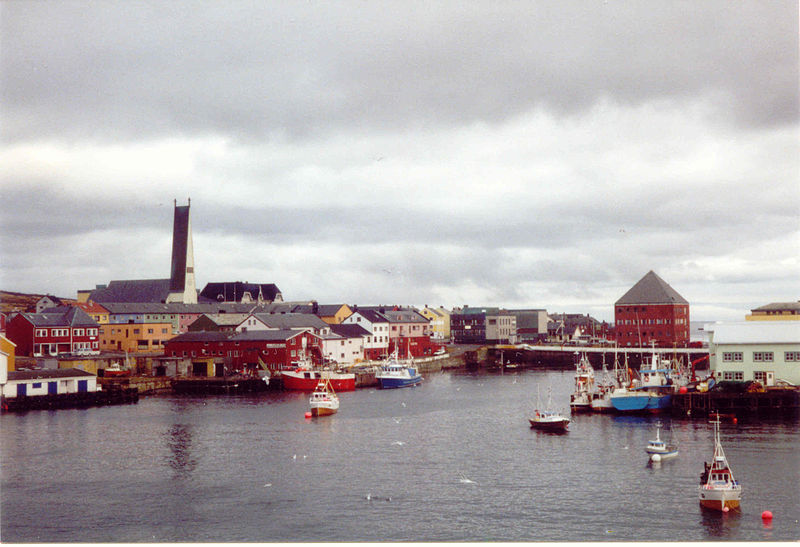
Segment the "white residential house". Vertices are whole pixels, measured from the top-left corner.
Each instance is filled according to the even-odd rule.
[[[390,332],[390,322],[388,318],[376,311],[370,310],[357,310],[343,321],[342,324],[352,324],[361,326],[369,333],[364,343],[364,354],[366,359],[373,360],[378,360],[387,357],[389,352]]]
[[[717,381],[729,380],[736,381],[758,381],[767,386],[775,385],[781,380],[800,386],[800,321],[746,321],[744,322],[718,323],[707,324],[703,329],[709,333],[710,369]]]
[[[331,334],[322,337],[322,353],[326,362],[334,362],[341,366],[348,366],[356,364],[364,360],[365,356],[364,350],[366,341],[371,335],[368,331],[359,325],[353,324],[341,324],[337,325],[331,325]]]

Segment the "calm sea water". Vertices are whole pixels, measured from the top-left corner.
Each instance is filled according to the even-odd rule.
[[[341,408],[336,416],[306,420],[307,394],[272,393],[255,396],[191,398],[168,395],[143,398],[137,405],[7,414],[0,417],[2,447],[0,537],[3,542],[133,542],[504,541],[795,541],[800,539],[800,424],[795,420],[722,425],[721,439],[744,490],[741,514],[722,515],[701,510],[695,496],[700,472],[712,449],[711,426],[704,421],[674,421],[652,417],[577,416],[564,436],[530,430],[527,418],[535,404],[537,385],[544,396],[551,386],[555,403],[565,409],[572,383],[572,372],[527,371],[501,374],[437,373],[416,388],[385,391],[366,389],[340,394]],[[680,445],[680,457],[650,466],[643,450],[659,419]],[[767,527],[759,515],[768,508],[775,516]]]

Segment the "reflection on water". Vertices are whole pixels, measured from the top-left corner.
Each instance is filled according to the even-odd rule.
[[[701,518],[701,523],[706,530],[709,538],[727,539],[734,536],[739,527],[741,519],[741,513],[737,511],[733,512],[725,513],[700,506]]]
[[[192,457],[191,450],[192,443],[191,426],[180,424],[175,424],[170,429],[167,439],[167,443],[170,449],[171,455],[168,462],[170,466],[174,471],[174,479],[187,479],[197,466],[197,460]]]

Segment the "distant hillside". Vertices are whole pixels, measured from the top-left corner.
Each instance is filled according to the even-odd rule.
[[[0,312],[7,313],[13,311],[25,311],[34,310],[36,302],[45,294],[32,294],[7,291],[0,290]],[[58,297],[62,300],[71,302],[76,301],[73,299]]]

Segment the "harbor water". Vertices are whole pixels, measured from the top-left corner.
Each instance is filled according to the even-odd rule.
[[[528,419],[536,404],[537,387],[544,401],[550,388],[555,406],[567,412],[573,377],[572,371],[526,371],[498,373],[445,372],[428,375],[418,387],[384,391],[370,388],[340,394],[340,412],[330,417],[307,419],[308,394],[287,392],[201,397],[166,394],[142,398],[138,404],[57,411],[34,411],[0,416],[1,483],[0,539],[4,542],[208,542],[559,541],[800,541],[800,424],[795,418],[722,423],[721,440],[743,492],[741,513],[721,514],[702,510],[696,500],[700,474],[713,449],[712,427],[707,421],[591,414],[574,416],[567,434],[553,434],[530,429]],[[649,464],[644,449],[660,421],[663,435],[679,443],[679,457],[659,464]],[[770,523],[761,520],[764,509],[775,515]]]

